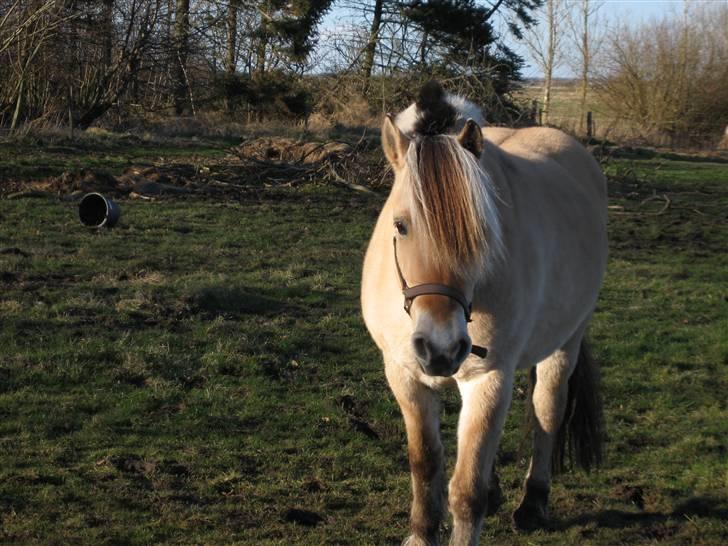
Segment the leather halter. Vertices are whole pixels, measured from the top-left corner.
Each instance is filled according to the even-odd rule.
[[[409,316],[411,307],[415,298],[422,295],[441,295],[454,300],[462,307],[465,317],[467,323],[472,322],[471,314],[472,312],[472,303],[468,302],[464,294],[458,290],[448,285],[437,283],[424,283],[409,287],[402,272],[398,259],[397,250],[397,240],[394,236],[393,240],[395,264],[401,285],[404,298],[404,309]],[[470,352],[483,359],[487,354],[487,348],[475,345],[473,344]]]

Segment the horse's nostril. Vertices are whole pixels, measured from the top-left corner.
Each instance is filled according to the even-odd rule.
[[[459,362],[466,358],[470,351],[471,347],[470,343],[466,339],[462,339],[454,345],[454,349],[451,354],[454,354],[454,361]]]
[[[423,335],[414,335],[412,339],[413,345],[415,352],[416,356],[423,360],[427,359],[429,351],[428,348],[428,343]]]
[[[452,366],[452,362],[449,358],[442,354],[438,354],[431,359],[427,367],[436,375],[444,375],[450,372]]]

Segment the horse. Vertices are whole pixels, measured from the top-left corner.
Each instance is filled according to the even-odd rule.
[[[437,546],[446,501],[453,519],[450,546],[477,546],[485,516],[495,512],[503,500],[494,464],[518,369],[531,369],[532,451],[521,502],[511,517],[514,529],[528,531],[545,526],[552,471],[557,470],[567,452],[586,470],[601,461],[602,423],[598,368],[587,352],[584,336],[598,297],[607,262],[606,180],[595,160],[580,143],[557,129],[538,127],[517,129],[486,127],[478,108],[468,101],[446,93],[438,82],[423,86],[414,104],[396,116],[386,115],[381,130],[382,149],[394,173],[393,185],[376,223],[364,259],[361,289],[362,312],[368,331],[382,353],[387,381],[401,410],[406,428],[412,491],[410,533],[403,543],[408,546]],[[457,429],[457,460],[446,492],[439,424],[439,389],[456,384],[462,400]]]

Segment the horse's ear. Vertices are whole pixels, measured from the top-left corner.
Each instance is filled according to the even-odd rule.
[[[392,114],[387,114],[384,120],[381,133],[381,138],[383,150],[388,160],[396,170],[404,167],[405,158],[409,144],[409,140],[396,125]]]
[[[479,158],[483,150],[483,137],[481,128],[476,122],[469,118],[468,120],[457,138],[458,142],[466,149]]]

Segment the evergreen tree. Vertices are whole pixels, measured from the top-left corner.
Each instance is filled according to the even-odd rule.
[[[259,15],[259,24],[255,30],[253,38],[257,44],[256,76],[260,76],[277,63],[296,64],[304,63],[315,45],[318,37],[317,26],[330,7],[333,0],[264,0],[254,8]]]
[[[463,77],[488,80],[497,96],[510,91],[514,82],[519,80],[523,59],[503,43],[502,38],[494,30],[492,18],[500,10],[509,10],[513,16],[509,24],[510,31],[517,37],[521,37],[521,26],[527,27],[535,23],[532,12],[541,5],[543,0],[511,0],[499,1],[491,5],[485,5],[474,0],[415,0],[403,9],[404,16],[416,25],[427,38],[430,50],[428,55],[420,55],[423,62],[440,71]]]

